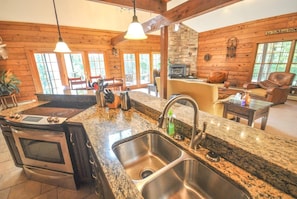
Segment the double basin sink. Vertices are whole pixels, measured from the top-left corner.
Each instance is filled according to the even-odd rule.
[[[130,176],[145,199],[171,198],[178,199],[186,198],[188,199],[193,198],[198,199],[202,198],[237,199],[246,199],[251,198],[247,191],[231,180],[215,171],[198,160],[176,145],[174,143],[161,133],[157,131],[148,131],[114,143],[112,147],[113,151],[123,166],[128,175]]]

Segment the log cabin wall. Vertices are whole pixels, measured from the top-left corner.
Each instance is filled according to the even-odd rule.
[[[0,58],[0,70],[10,70],[21,80],[20,93],[17,97],[19,101],[24,101],[36,99],[35,93],[42,89],[33,82],[39,81],[38,75],[31,70],[31,67],[35,67],[32,55],[33,52],[52,52],[58,39],[57,26],[51,25],[27,23],[0,21],[0,35],[3,39],[3,43],[7,44],[6,49],[8,52],[8,59],[4,60]],[[61,26],[61,32],[63,39],[68,45],[72,52],[105,52],[106,63],[108,68],[106,72],[110,77],[122,77],[123,70],[121,65],[120,52],[127,50],[137,52],[140,48],[142,51],[155,52],[160,52],[160,36],[149,35],[147,40],[135,41],[124,41],[115,46],[118,52],[117,56],[112,54],[111,38],[121,33],[118,32],[81,28]],[[61,74],[62,78],[62,82],[68,84],[67,79],[67,74]]]
[[[198,38],[199,44],[198,48],[197,67],[197,77],[207,77],[210,71],[217,70],[224,70],[229,71],[229,81],[235,86],[241,87],[243,83],[250,81],[252,76],[255,57],[258,43],[274,42],[278,41],[295,40],[297,39],[297,32],[270,35],[266,35],[266,31],[269,31],[288,28],[297,28],[297,13],[289,14],[240,24],[200,33],[199,32]],[[227,50],[227,42],[230,37],[235,37],[238,39],[238,43],[236,51],[236,56],[233,58],[226,58]],[[211,54],[211,59],[205,62],[204,57],[207,54]]]

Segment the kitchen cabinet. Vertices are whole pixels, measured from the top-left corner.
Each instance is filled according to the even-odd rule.
[[[108,182],[99,163],[96,155],[90,143],[84,128],[81,123],[74,123],[68,122],[67,125],[69,139],[70,145],[70,152],[73,158],[73,164],[78,175],[80,183],[89,183],[93,181],[95,182],[95,192],[97,196],[101,199],[114,199],[113,195]]]
[[[67,123],[66,125],[67,131],[66,133],[68,138],[70,151],[70,154],[72,158],[72,164],[73,162],[75,172],[76,172],[80,182],[83,183],[89,183],[93,181],[93,179],[91,173],[91,167],[89,161],[89,152],[87,146],[87,140],[88,140],[84,129],[81,123]]]
[[[95,153],[92,147],[90,148],[89,149],[90,154],[89,159],[89,161],[91,165],[92,171],[92,176],[95,181],[95,192],[97,196],[101,199],[114,199],[114,196],[107,180],[103,172],[102,168],[99,163]]]

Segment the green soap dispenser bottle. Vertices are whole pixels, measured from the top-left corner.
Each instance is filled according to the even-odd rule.
[[[168,121],[167,132],[169,136],[174,136],[175,132],[175,128],[174,124],[173,119],[174,118],[173,111],[170,109],[168,113]]]

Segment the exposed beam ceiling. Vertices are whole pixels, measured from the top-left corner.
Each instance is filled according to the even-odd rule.
[[[145,11],[152,12],[158,14],[160,14],[166,11],[167,9],[167,4],[168,0],[136,0],[136,8]],[[133,8],[133,4],[132,0],[89,0],[95,2],[109,4],[121,7],[132,8]]]
[[[147,33],[156,31],[163,27],[164,26],[168,26],[173,23],[178,23],[191,18],[201,15],[234,3],[241,1],[242,0],[190,0],[180,5],[179,5],[168,11],[164,12],[160,15],[159,15],[152,19],[142,24],[145,32]],[[111,44],[114,46],[120,42],[125,41],[124,37],[125,33],[123,33],[113,38],[112,37]]]

